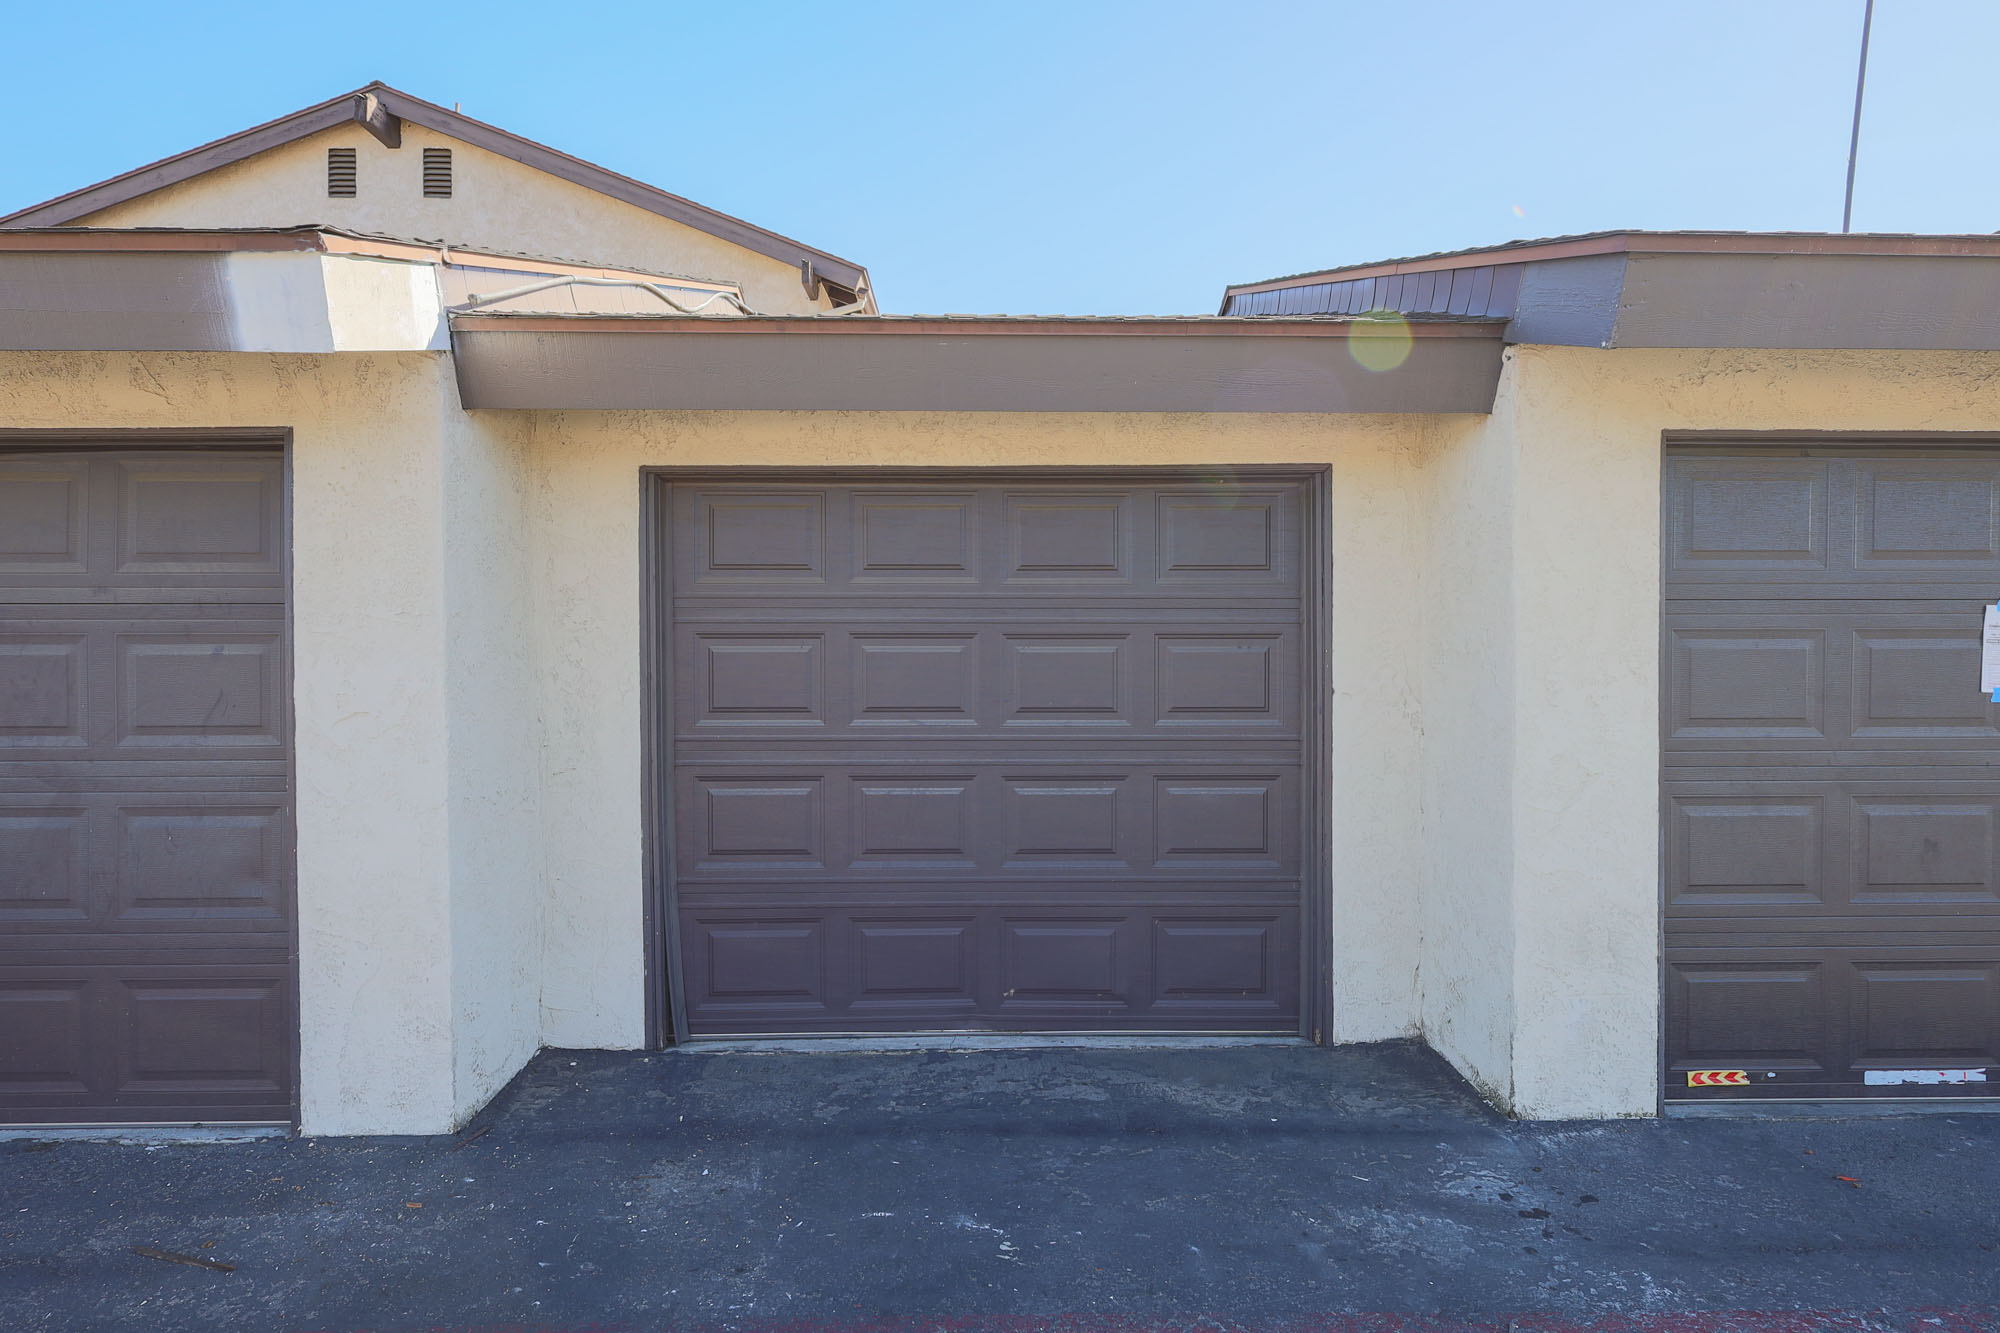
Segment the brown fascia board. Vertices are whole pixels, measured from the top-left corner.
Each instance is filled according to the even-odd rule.
[[[47,228],[0,228],[0,253],[210,253],[295,251],[325,252],[322,233],[308,228],[264,229],[108,229],[51,227]]]
[[[325,228],[243,229],[49,228],[0,228],[0,253],[163,253],[310,252],[350,255],[521,273],[588,277],[688,289],[740,293],[738,284],[671,274],[664,274],[355,233]]]
[[[1868,255],[2000,258],[2000,234],[1879,234],[1614,231],[1507,244],[1326,269],[1226,287],[1222,305],[1235,296],[1298,286],[1473,267],[1489,263],[1522,263],[1612,254]]]
[[[61,225],[344,123],[360,123],[382,138],[386,134],[384,115],[400,118],[704,232],[741,247],[795,266],[811,261],[817,274],[849,289],[869,287],[866,268],[771,231],[402,92],[379,82],[56,198],[0,216],[0,228]]]
[[[1383,336],[1388,329],[1386,320],[1339,317],[1091,316],[941,316],[934,315],[756,316],[553,315],[538,313],[470,312],[452,315],[453,328],[472,331],[577,332],[668,335],[699,332],[737,336],[801,334],[831,337],[938,335],[965,336],[1174,336],[1263,338],[1282,337],[1338,338]],[[1500,339],[1507,321],[1501,318],[1425,320],[1419,318],[1399,322],[1415,338]]]
[[[452,318],[453,359],[462,401],[468,409],[521,410],[1116,412],[1155,413],[1483,413],[1490,412],[1502,363],[1501,323],[1412,325],[1413,340],[1402,363],[1389,370],[1369,370],[1351,352],[1348,340],[1381,331],[1364,321],[1236,319],[1111,319],[870,317],[713,319],[480,315]]]

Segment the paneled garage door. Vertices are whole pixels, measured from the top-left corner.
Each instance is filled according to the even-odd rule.
[[[667,487],[670,542],[670,751],[674,915],[684,1031],[697,1035],[940,1030],[1297,1032],[1300,1022],[1304,485],[1297,482],[1223,480],[1104,485],[1085,480],[808,483],[677,480]]]
[[[1668,1099],[1988,1096],[2000,1092],[2000,709],[1979,690],[1982,608],[2000,596],[2000,453],[1991,449],[1791,447],[1677,447],[1666,466],[1666,612],[1663,661]],[[1690,1088],[1718,1069],[1743,1084]]]
[[[294,1118],[294,1004],[282,457],[277,450],[208,449],[0,451],[0,1122],[284,1122]]]

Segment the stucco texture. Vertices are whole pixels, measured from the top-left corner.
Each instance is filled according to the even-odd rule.
[[[399,149],[388,149],[358,124],[336,127],[86,216],[77,225],[99,227],[285,227],[318,224],[374,234],[428,240],[737,284],[749,306],[762,313],[803,313],[830,307],[829,299],[808,297],[797,267],[406,121]],[[433,199],[422,194],[422,153],[426,146],[453,150],[453,196]],[[326,150],[335,146],[356,150],[357,195],[333,199],[326,194]]]
[[[1658,1098],[1658,654],[1661,433],[1681,430],[2000,431],[2000,354],[1512,349],[1490,417],[463,412],[445,354],[0,353],[0,428],[290,427],[304,1128],[313,1133],[437,1132],[463,1122],[539,1045],[633,1047],[644,1041],[639,474],[643,466],[1327,466],[1330,474],[1331,1041],[1422,1035],[1503,1108],[1540,1118],[1653,1114]]]
[[[1156,466],[1306,463],[1332,467],[1333,598],[1332,699],[1334,891],[1332,910],[1334,1040],[1365,1040],[1410,1034],[1416,1027],[1421,739],[1413,686],[1420,645],[1411,611],[1422,554],[1418,486],[1430,425],[1417,418],[1059,414],[563,413],[537,416],[532,444],[538,648],[544,735],[542,804],[550,885],[542,1033],[549,1045],[638,1045],[644,1036],[641,896],[639,470],[648,466]]]
[[[1702,351],[1511,348],[1493,415],[1450,435],[1436,462],[1425,684],[1428,873],[1423,973],[1425,1035],[1500,1105],[1527,1118],[1653,1115],[1659,1098],[1660,945],[1658,825],[1661,462],[1663,433],[1685,431],[2000,431],[2000,356],[1989,353]]]
[[[532,806],[532,710],[517,646],[522,603],[508,589],[513,568],[524,570],[516,515],[505,506],[517,426],[477,422],[458,411],[448,363],[435,353],[310,356],[202,353],[0,353],[0,429],[290,428],[294,709],[303,1126],[308,1133],[437,1132],[450,1129],[498,1089],[537,1045],[540,879]]]

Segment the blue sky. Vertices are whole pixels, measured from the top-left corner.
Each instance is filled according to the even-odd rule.
[[[1487,0],[1005,3],[486,4],[435,8],[156,3],[21,6],[8,17],[7,117],[0,119],[0,213],[105,177],[377,79],[870,265],[886,310],[1124,313],[1212,311],[1226,282],[1514,238],[1617,227],[1838,229],[1862,0]],[[2000,1],[1878,0],[1855,212],[1855,230],[1989,232],[2000,228]]]

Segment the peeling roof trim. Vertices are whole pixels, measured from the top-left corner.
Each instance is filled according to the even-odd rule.
[[[763,255],[796,266],[810,261],[816,275],[849,290],[871,286],[866,269],[858,264],[480,121],[377,83],[1,217],[0,228],[58,226],[349,122],[371,126],[368,116],[377,109]]]

